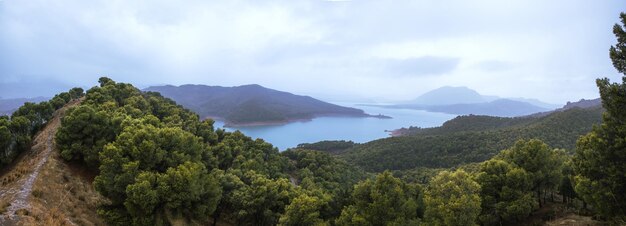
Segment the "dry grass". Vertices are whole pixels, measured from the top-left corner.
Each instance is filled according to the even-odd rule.
[[[76,172],[81,170],[74,169],[78,166],[71,166],[61,159],[56,149],[51,155],[47,163],[43,168],[39,177],[35,183],[33,189],[33,196],[39,196],[38,199],[32,199],[32,205],[38,216],[42,225],[66,225],[70,222],[82,225],[104,225],[104,222],[98,216],[96,211],[98,206],[104,202],[104,198],[97,193],[93,187],[90,178],[86,178]],[[35,195],[35,191],[46,191],[39,195]]]
[[[91,183],[93,178],[85,177],[82,169],[76,170],[77,166],[71,166],[59,157],[59,151],[54,148],[36,178],[28,200],[29,208],[17,210],[16,214],[20,216],[17,225],[105,225],[96,213],[97,207],[106,200],[96,192]],[[0,181],[0,192],[19,189],[21,183],[14,183],[26,175],[30,175],[32,166],[44,157],[41,153],[45,150],[47,138],[55,133],[60,124],[59,117],[55,117],[46,126],[33,140],[34,145],[29,152],[25,153],[19,157],[11,170],[7,171]],[[6,211],[14,196],[8,195],[0,198],[0,210]],[[65,112],[59,111],[57,115],[62,116]]]
[[[29,211],[26,209],[20,209],[16,211],[16,215],[21,216],[28,216],[30,215],[30,211]]]
[[[560,202],[560,197],[557,197],[556,202],[548,202],[540,209],[535,211],[527,218],[520,222],[513,224],[515,226],[540,225],[555,226],[559,225],[576,226],[593,226],[606,225],[605,223],[594,220],[589,216],[583,216],[577,207],[567,205]]]
[[[33,196],[37,198],[42,198],[43,194],[43,191],[37,189],[33,189],[31,193],[32,195]]]
[[[29,173],[30,173],[30,171],[26,164],[22,164],[17,166],[16,165],[15,169],[9,172],[0,179],[0,183],[1,187],[7,186],[18,180]]]
[[[4,214],[7,210],[7,209],[11,204],[7,202],[4,202],[0,203],[0,215]]]
[[[59,226],[74,225],[72,224],[66,220],[67,218],[62,211],[61,211],[57,208],[52,208],[48,213],[44,215],[41,221],[44,225],[57,226]]]
[[[604,224],[598,221],[592,219],[591,217],[587,216],[582,216],[572,213],[571,214],[561,217],[555,219],[551,221],[545,222],[545,225],[550,226],[558,226],[562,225],[573,226],[585,226],[600,225],[604,225]]]

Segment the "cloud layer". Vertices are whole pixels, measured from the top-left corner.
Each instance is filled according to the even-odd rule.
[[[140,1],[103,0],[89,1],[67,0],[51,1],[35,0],[31,1],[3,0],[0,6],[0,84],[35,83],[52,80],[60,84],[92,86],[99,76],[105,75],[117,80],[143,85],[195,83],[226,86],[256,83],[273,88],[331,99],[373,99],[382,101],[410,99],[429,90],[443,85],[468,86],[484,94],[537,98],[556,103],[598,96],[593,80],[601,76],[619,79],[608,58],[608,47],[615,42],[610,28],[617,22],[620,11],[626,11],[626,7],[615,1],[508,1],[486,0],[470,1],[236,1]]]

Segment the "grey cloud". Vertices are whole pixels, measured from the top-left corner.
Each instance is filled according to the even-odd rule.
[[[394,74],[400,76],[433,76],[445,74],[449,73],[455,70],[458,66],[460,62],[460,58],[448,57],[424,56],[422,57],[413,58],[405,59],[388,59],[383,61],[385,69],[391,74]]]
[[[0,98],[23,98],[46,97],[51,97],[61,92],[66,91],[75,86],[74,84],[70,84],[59,82],[58,80],[48,79],[44,79],[42,80],[30,80],[26,81],[6,82],[0,82]]]
[[[598,75],[612,76],[613,71],[605,49],[615,41],[610,29],[625,6],[617,1],[524,0],[514,1],[482,0],[469,2],[462,0],[440,1],[291,1],[281,0],[259,1],[198,1],[140,0],[136,1],[98,0],[86,2],[78,0],[33,1],[3,0],[0,6],[0,83],[31,82],[52,80],[62,84],[92,86],[99,76],[105,75],[117,80],[139,84],[165,84],[200,83],[216,85],[232,85],[258,83],[299,93],[319,92],[328,94],[385,96],[391,93],[410,93],[419,85],[436,85],[472,85],[468,74],[476,72],[460,66],[462,62],[481,62],[469,69],[498,72],[503,81],[524,85],[522,75],[534,75],[532,82],[546,84],[546,78],[581,78],[568,87],[556,83],[541,93],[529,81],[524,88],[503,90],[529,93],[492,93],[502,96],[544,97],[548,91],[561,94],[552,101],[563,101],[584,89],[586,93],[596,93],[593,78]],[[367,52],[383,44],[428,43],[416,53],[393,52],[381,57]],[[491,37],[505,53],[494,56],[476,56],[491,48]],[[536,56],[529,52],[533,46],[550,47],[551,53]],[[491,84],[483,89],[494,89],[507,84]],[[427,48],[431,43],[443,48]],[[477,50],[466,47],[479,44]],[[442,49],[454,44],[451,51]],[[395,95],[387,98],[407,99]],[[481,41],[480,37],[488,37],[489,41]],[[568,65],[565,73],[562,65]],[[516,60],[525,61],[523,66]]]
[[[483,61],[478,63],[472,66],[478,69],[483,71],[492,72],[505,71],[513,68],[515,66],[511,63],[497,60],[491,60],[487,61]]]

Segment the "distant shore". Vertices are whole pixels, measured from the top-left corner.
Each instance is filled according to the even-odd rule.
[[[379,114],[377,115],[371,115],[367,116],[370,117],[382,119],[392,119],[392,117],[390,116]]]
[[[253,122],[239,123],[227,122],[225,121],[224,127],[232,128],[249,127],[266,126],[283,125],[295,122],[307,122],[312,120],[314,118],[306,118],[304,119],[291,119],[287,120],[267,121]]]
[[[392,137],[395,137],[404,136],[407,130],[408,129],[402,128],[398,129],[390,130],[385,130],[385,132],[390,133],[388,134]]]
[[[314,118],[325,117],[342,117],[355,118],[368,117],[382,119],[391,119],[392,117],[380,114],[376,115],[365,114],[359,115],[330,114],[318,114],[311,117],[303,118],[296,118],[284,120],[265,121],[247,122],[242,123],[234,122],[230,122],[225,119],[221,117],[211,116],[207,116],[203,118],[210,118],[215,120],[224,121],[224,127],[232,128],[247,127],[268,126],[279,125],[283,125],[296,122],[307,122],[313,120]]]

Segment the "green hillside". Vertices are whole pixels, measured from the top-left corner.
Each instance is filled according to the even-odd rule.
[[[297,217],[300,205],[308,206],[317,215],[311,222],[329,222],[339,217],[344,206],[349,204],[354,185],[368,176],[365,172],[327,153],[298,149],[281,153],[270,144],[258,139],[254,140],[237,131],[232,133],[219,129],[214,129],[212,120],[199,120],[199,116],[155,92],[143,92],[129,84],[116,82],[107,78],[101,78],[98,86],[89,89],[80,105],[68,110],[56,135],[56,142],[62,158],[82,166],[96,175],[92,185],[108,202],[99,205],[98,214],[110,225],[140,225],[171,224],[175,222],[206,225],[216,222],[229,225],[275,225],[280,222],[303,222]]]
[[[552,147],[573,150],[577,139],[591,130],[594,124],[600,124],[603,110],[600,106],[586,109],[575,108],[560,112],[555,112],[547,116],[539,118],[510,118],[483,116],[460,116],[445,123],[440,127],[423,129],[413,128],[404,131],[405,136],[386,138],[362,144],[341,152],[340,157],[365,169],[372,172],[379,172],[385,170],[404,170],[419,167],[428,167],[432,168],[451,167],[468,163],[485,161],[520,139],[529,139],[533,138],[542,140]]]
[[[16,108],[9,111],[11,116],[0,114],[0,172],[4,166],[9,164],[21,153],[29,150],[32,143],[32,139],[36,133],[40,131],[50,119],[55,111],[61,108],[66,104],[80,98],[84,95],[82,88],[72,88],[67,92],[63,92],[56,95],[48,101],[42,100],[41,98],[27,99],[14,99],[7,102],[0,101],[0,106],[5,107]]]

